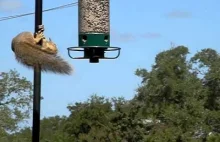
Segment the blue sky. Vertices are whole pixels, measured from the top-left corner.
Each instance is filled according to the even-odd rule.
[[[128,99],[133,97],[136,89],[140,83],[140,79],[133,74],[137,68],[145,68],[149,69],[154,62],[154,58],[156,54],[171,47],[171,42],[175,45],[184,45],[189,47],[191,54],[204,48],[213,48],[219,51],[220,41],[220,19],[219,0],[183,0],[185,1],[169,0],[164,1],[160,0],[135,0],[111,0],[111,26],[112,46],[118,46],[122,48],[121,56],[115,60],[101,60],[99,64],[91,64],[86,60],[72,60],[68,57],[66,48],[72,46],[77,46],[78,18],[78,6],[65,9],[44,13],[43,17],[43,21],[45,28],[45,35],[52,38],[58,46],[61,56],[71,63],[74,68],[74,74],[71,76],[64,76],[45,73],[42,74],[42,96],[44,97],[41,108],[42,116],[65,115],[70,114],[66,108],[69,103],[73,103],[77,101],[84,101],[94,93],[108,97],[117,97],[122,96]],[[34,15],[0,22],[1,38],[1,71],[7,71],[14,68],[18,70],[21,75],[27,77],[31,82],[33,79],[33,71],[26,68],[16,62],[10,46],[12,38],[21,31],[34,31]],[[0,17],[15,15],[34,11],[34,1],[26,0],[7,0],[8,2],[4,5],[5,0],[0,0]],[[58,6],[64,4],[70,3],[76,1],[68,0],[56,1],[44,0],[44,9]]]

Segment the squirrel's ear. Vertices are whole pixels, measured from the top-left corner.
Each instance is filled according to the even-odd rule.
[[[52,41],[51,37],[50,39],[49,37],[49,41]]]

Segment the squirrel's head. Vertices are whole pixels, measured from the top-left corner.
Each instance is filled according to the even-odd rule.
[[[55,43],[53,42],[51,38],[48,39],[50,40],[46,42],[48,46],[50,46],[57,47]]]
[[[51,40],[51,38],[48,39],[50,40],[46,40],[46,38],[43,43],[45,47],[46,47],[54,51],[54,52],[58,52],[56,44]]]

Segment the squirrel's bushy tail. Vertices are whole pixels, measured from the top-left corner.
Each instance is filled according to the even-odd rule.
[[[16,58],[17,61],[29,68],[33,68],[35,65],[40,64],[41,66],[42,71],[47,72],[51,72],[59,74],[64,74],[69,75],[71,74],[73,70],[71,66],[69,65],[67,61],[60,57],[61,56],[49,54],[39,50],[31,46],[34,46],[26,42],[25,44],[20,42],[12,42],[12,48],[15,54]]]

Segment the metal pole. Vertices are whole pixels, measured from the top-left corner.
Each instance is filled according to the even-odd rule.
[[[34,81],[33,104],[33,119],[32,136],[32,142],[39,142],[40,134],[40,110],[41,92],[41,66],[39,65],[34,68]],[[42,4],[43,6],[42,0],[35,0],[35,34],[39,29],[39,25],[42,25]]]

